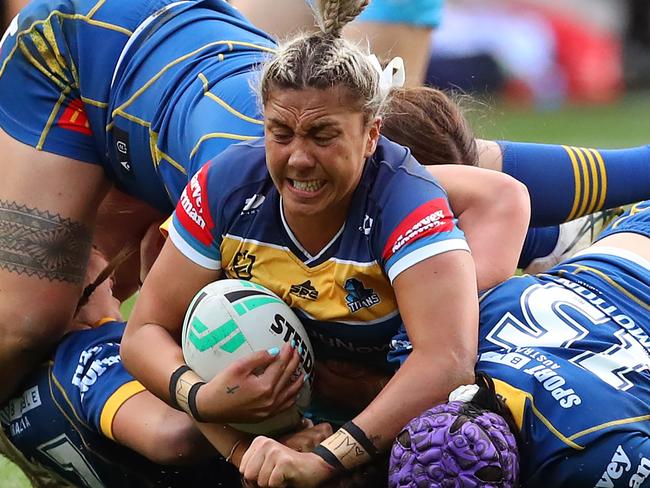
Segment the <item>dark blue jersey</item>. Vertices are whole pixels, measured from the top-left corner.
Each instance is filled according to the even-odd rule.
[[[615,248],[593,246],[544,274],[517,276],[484,293],[480,300],[479,352],[477,370],[487,373],[494,379],[497,391],[507,403],[519,430],[521,481],[525,487],[582,487],[617,488],[646,486],[650,471],[650,262],[635,254]],[[634,206],[605,230],[599,238],[622,232],[637,233],[650,238],[650,201]],[[403,330],[392,340],[390,357],[400,363],[407,357],[412,347]]]
[[[53,360],[41,366],[24,382],[19,394],[0,407],[0,423],[9,441],[29,460],[46,467],[76,486],[96,488],[103,487],[186,486],[239,486],[237,471],[220,458],[189,468],[157,465],[113,440],[112,422],[119,408],[134,395],[144,391],[144,387],[124,369],[119,354],[119,347],[125,326],[124,322],[111,321],[96,328],[68,334],[57,347]]]

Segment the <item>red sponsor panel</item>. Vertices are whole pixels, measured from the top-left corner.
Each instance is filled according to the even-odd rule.
[[[208,164],[193,176],[188,184],[183,191],[176,208],[176,214],[179,221],[188,232],[201,243],[207,246],[211,245],[213,241],[211,231],[214,225],[210,215],[207,193],[207,182]]]
[[[92,135],[87,115],[86,115],[83,103],[80,99],[76,99],[69,102],[67,106],[64,110],[57,123],[58,126],[64,129],[81,133],[88,136]]]
[[[396,253],[405,246],[424,237],[443,232],[447,232],[452,230],[454,225],[453,220],[453,215],[449,207],[447,200],[443,198],[439,198],[429,201],[423,204],[406,217],[391,234],[383,251],[383,256],[384,260],[388,260]]]

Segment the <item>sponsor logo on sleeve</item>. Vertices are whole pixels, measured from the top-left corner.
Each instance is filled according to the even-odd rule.
[[[78,364],[72,379],[71,383],[79,389],[81,393],[80,397],[83,402],[85,394],[107,370],[108,368],[121,362],[119,354],[102,358],[97,358],[97,356],[102,350],[103,346],[95,346],[82,352],[79,357]],[[112,343],[107,343],[106,346],[115,346],[118,344]]]
[[[208,167],[204,166],[201,170],[194,175],[183,191],[176,209],[176,214],[183,227],[195,238],[204,245],[209,246],[212,242],[211,230],[213,226],[209,213],[207,198],[207,179]]]
[[[88,136],[92,135],[87,115],[86,114],[83,103],[80,99],[74,99],[68,103],[57,123],[58,126],[64,129],[80,133]]]
[[[383,257],[385,260],[389,259],[396,253],[406,246],[424,237],[444,232],[447,232],[453,229],[453,216],[447,202],[444,198],[438,198],[425,203],[416,209],[402,221],[389,237],[383,252]]]

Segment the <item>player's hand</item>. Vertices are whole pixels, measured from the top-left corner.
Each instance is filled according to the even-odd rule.
[[[334,433],[329,423],[322,423],[315,425],[309,419],[303,419],[303,424],[302,429],[280,437],[279,442],[292,449],[299,452],[310,452],[319,444]]]
[[[315,395],[324,402],[351,409],[362,410],[374,399],[390,379],[390,376],[355,363],[330,360],[316,363],[316,367],[314,387]]]
[[[234,362],[214,378],[199,389],[197,396],[197,408],[203,420],[214,422],[232,422],[255,423],[281,412],[294,405],[304,381],[304,374],[296,374],[300,359],[298,351],[289,345],[284,345],[279,354],[274,355],[266,351],[259,351]]]
[[[335,475],[335,469],[315,454],[298,452],[270,438],[258,436],[253,441],[243,457],[239,469],[245,480],[263,488],[297,487],[306,488],[315,487],[325,480]]]

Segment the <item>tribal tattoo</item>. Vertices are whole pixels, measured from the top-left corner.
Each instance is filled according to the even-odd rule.
[[[11,202],[0,200],[0,267],[10,272],[32,276],[42,279],[73,283],[83,283],[85,268],[91,247],[91,232],[85,225],[49,212]]]

